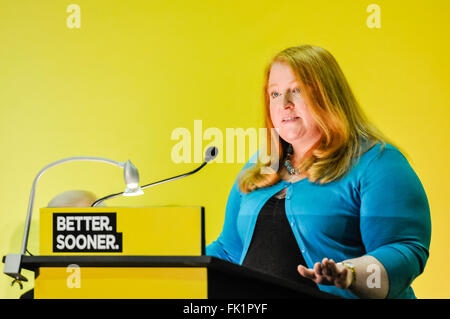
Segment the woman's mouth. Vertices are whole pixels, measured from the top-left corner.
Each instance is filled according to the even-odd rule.
[[[300,118],[296,116],[294,116],[292,117],[285,118],[281,121],[284,123],[289,123],[297,121]]]

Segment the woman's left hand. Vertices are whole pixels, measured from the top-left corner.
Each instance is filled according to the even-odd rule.
[[[318,262],[314,264],[314,269],[309,269],[301,265],[298,266],[298,272],[304,277],[313,280],[316,284],[327,285],[333,285],[339,288],[344,289],[349,288],[352,283],[353,279],[352,272],[340,263],[335,263],[332,259],[324,258],[321,263]]]

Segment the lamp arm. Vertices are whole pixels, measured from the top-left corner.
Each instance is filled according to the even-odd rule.
[[[43,174],[50,168],[66,162],[79,161],[91,161],[108,163],[124,169],[126,163],[111,160],[106,158],[96,157],[83,156],[79,157],[71,157],[59,160],[49,164],[39,171],[33,182],[29,200],[29,202],[24,232],[21,253],[19,254],[9,254],[5,256],[4,265],[4,273],[14,279],[11,285],[17,282],[22,290],[22,281],[27,281],[27,278],[21,274],[21,264],[22,258],[26,253],[27,249],[27,245],[31,221],[32,215],[37,182]]]
[[[36,187],[37,183],[40,178],[46,171],[52,167],[56,166],[63,163],[75,161],[92,161],[108,163],[119,167],[124,168],[125,163],[111,160],[110,159],[98,157],[81,156],[79,157],[71,157],[59,160],[49,164],[39,171],[33,182],[31,191],[29,201],[26,220],[23,239],[22,244],[21,255],[25,255],[26,253],[28,239],[31,221],[33,209]]]

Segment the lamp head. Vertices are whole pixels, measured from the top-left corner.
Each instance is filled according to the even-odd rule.
[[[141,195],[144,193],[143,192],[139,185],[139,174],[137,169],[134,165],[129,159],[124,165],[124,176],[125,182],[127,186],[123,194],[125,196],[136,196]]]

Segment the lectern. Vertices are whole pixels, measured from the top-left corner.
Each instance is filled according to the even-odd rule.
[[[35,271],[35,298],[59,298],[86,299],[122,298],[190,299],[223,298],[338,298],[338,297],[312,288],[280,279],[215,257],[205,256],[204,207],[171,207],[117,208],[97,207],[93,208],[42,208],[40,214],[40,256],[22,256],[22,268]]]

